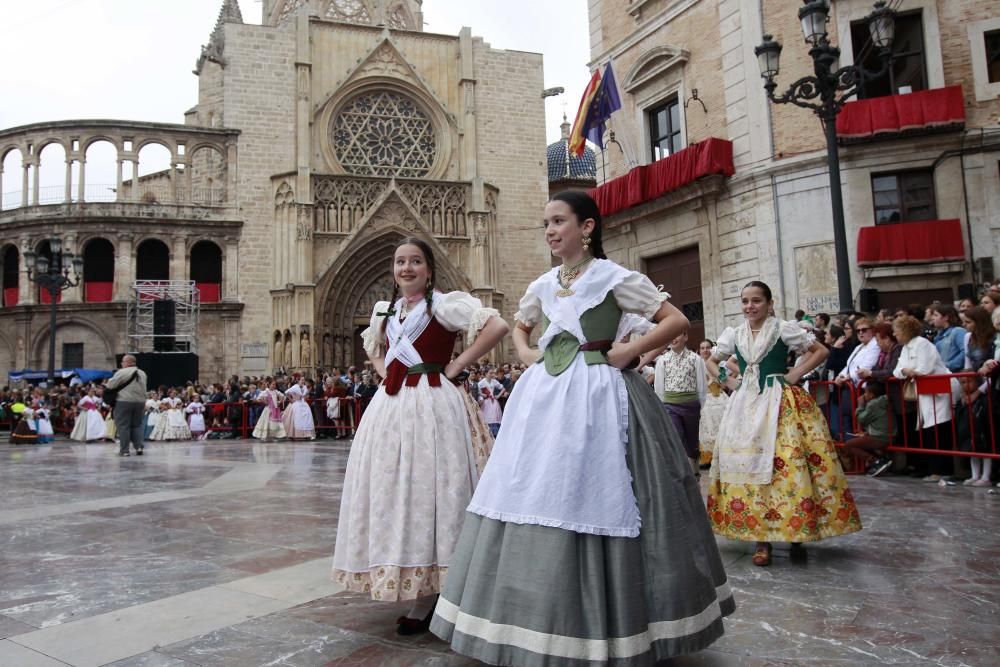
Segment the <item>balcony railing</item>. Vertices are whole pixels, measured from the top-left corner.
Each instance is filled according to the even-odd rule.
[[[965,125],[964,101],[961,86],[951,86],[944,88],[859,100],[845,104],[837,118],[837,133],[840,144],[859,142],[882,138],[890,138],[905,134],[919,134],[963,129]]]
[[[966,259],[960,219],[948,219],[886,224],[861,228],[858,235],[857,258],[859,266],[874,266],[929,263],[951,261],[962,261]]]

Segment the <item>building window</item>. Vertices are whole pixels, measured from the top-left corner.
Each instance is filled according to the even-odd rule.
[[[680,120],[680,109],[677,97],[674,97],[663,105],[652,108],[647,113],[650,134],[651,158],[654,162],[673,154],[682,148]]]
[[[984,33],[984,45],[986,54],[987,76],[989,83],[1000,83],[1000,30],[993,30]]]
[[[80,368],[84,367],[84,343],[62,343],[62,365],[63,369]]]
[[[434,126],[431,120],[412,99],[392,91],[375,91],[363,93],[351,99],[337,114],[330,129],[330,137],[337,159],[347,173],[360,175],[411,177],[424,177],[431,170],[436,158],[436,142]]]
[[[897,14],[895,25],[895,31],[888,75],[864,82],[859,89],[858,99],[866,99],[927,89],[927,70],[923,34],[923,25],[921,11]],[[869,70],[878,71],[881,66],[878,51],[872,43],[867,22],[863,20],[852,22],[851,29],[855,64],[862,64]]]
[[[933,173],[929,170],[923,170],[885,174],[873,174],[872,180],[875,220],[876,224],[890,224],[898,222],[929,220],[936,219],[937,215],[934,193]]]

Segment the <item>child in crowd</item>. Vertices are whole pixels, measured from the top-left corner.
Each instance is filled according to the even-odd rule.
[[[868,469],[869,476],[879,476],[892,466],[892,459],[885,455],[885,449],[895,433],[895,425],[889,414],[890,406],[883,382],[871,381],[866,384],[863,395],[859,397],[856,414],[858,423],[865,431],[847,440],[842,450],[842,454],[855,460],[868,458],[871,453],[877,458]]]
[[[496,438],[501,425],[502,415],[502,410],[498,400],[493,396],[492,389],[484,386],[480,388],[480,394],[479,403],[483,414],[483,418],[487,424],[493,437]]]
[[[186,406],[184,411],[189,415],[188,420],[189,428],[192,439],[197,440],[204,439],[205,432],[204,407],[198,395],[194,394],[190,403]]]
[[[961,392],[959,400],[955,404],[953,415],[957,448],[960,451],[982,453],[987,453],[991,451],[990,443],[987,435],[989,427],[988,406],[986,395],[980,391],[981,379],[973,376],[965,376],[958,379]],[[962,483],[967,486],[989,487],[993,461],[989,458],[970,457],[971,477]],[[965,372],[971,372],[968,368]]]

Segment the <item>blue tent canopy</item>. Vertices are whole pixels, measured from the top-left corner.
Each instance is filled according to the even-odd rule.
[[[73,368],[75,369],[57,369],[53,372],[56,379],[69,379],[75,376],[85,383],[112,377],[113,371],[98,369]],[[8,377],[10,381],[17,381],[36,382],[48,380],[48,372],[45,370],[39,370],[25,369],[23,370],[13,370],[8,373]]]

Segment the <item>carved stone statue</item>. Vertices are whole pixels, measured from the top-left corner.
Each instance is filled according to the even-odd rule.
[[[305,367],[310,367],[312,358],[310,338],[308,332],[302,332],[300,339],[300,366]]]

